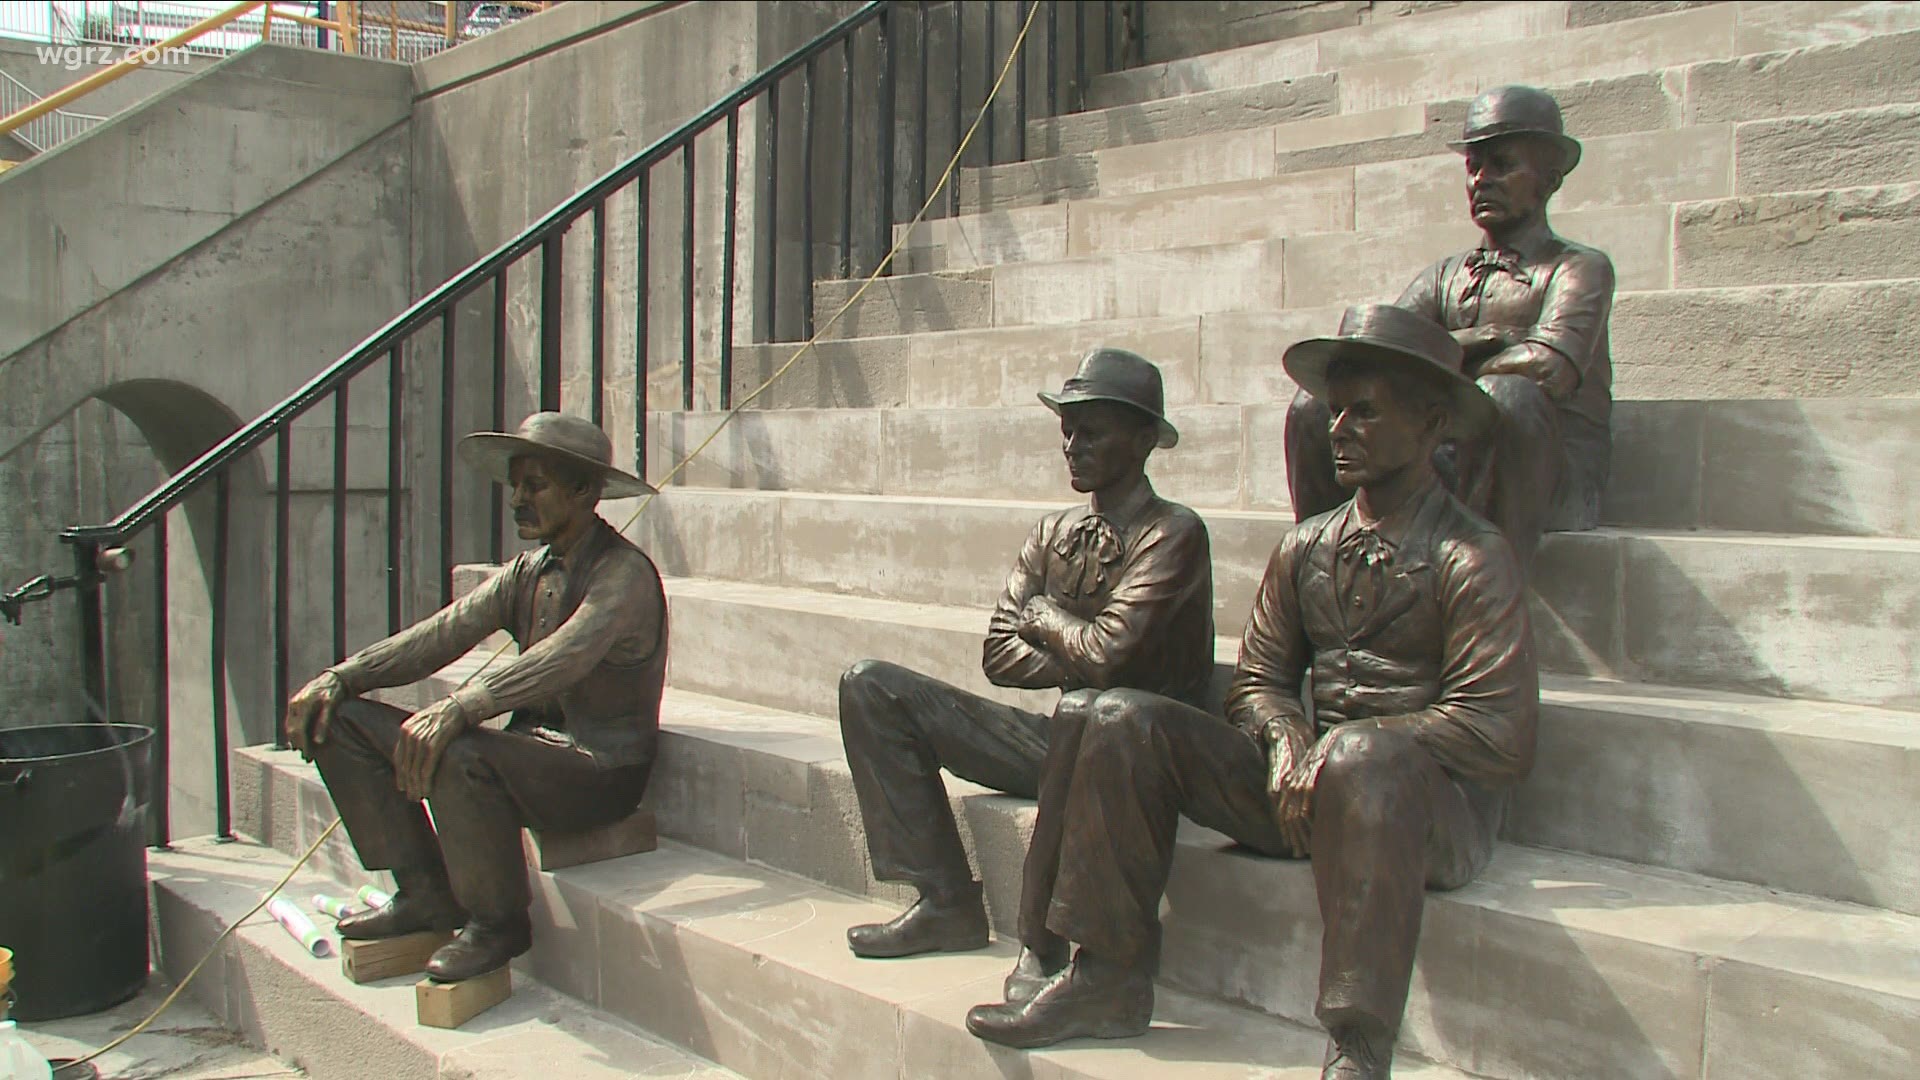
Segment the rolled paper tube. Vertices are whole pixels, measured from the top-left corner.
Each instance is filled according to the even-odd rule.
[[[380,908],[389,905],[392,899],[390,895],[381,890],[369,885],[363,885],[357,890],[356,896],[359,900],[370,908]]]
[[[311,901],[314,909],[338,921],[343,918],[356,913],[358,909],[354,908],[345,901],[325,894],[316,894]]]
[[[313,957],[322,958],[329,956],[332,951],[331,942],[294,903],[282,897],[276,897],[268,904],[268,911],[277,923],[304,946]]]

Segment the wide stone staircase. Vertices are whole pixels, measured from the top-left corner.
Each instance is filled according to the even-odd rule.
[[[538,876],[533,1007],[659,1038],[699,1057],[595,1057],[611,1076],[723,1069],[747,1078],[1316,1077],[1322,1038],[1311,1024],[1320,927],[1307,865],[1253,856],[1189,826],[1165,903],[1166,946],[1154,1032],[1126,1044],[1072,1043],[1029,1055],[985,1046],[963,1030],[966,1007],[996,998],[1014,949],[892,962],[854,960],[843,930],[896,911],[906,895],[872,881],[834,714],[837,676],[861,657],[889,658],[989,696],[1045,708],[1051,696],[989,687],[978,667],[987,609],[1032,521],[1069,501],[1053,416],[1036,402],[1095,341],[1135,348],[1162,365],[1182,443],[1149,465],[1160,493],[1200,510],[1213,536],[1221,674],[1229,669],[1260,569],[1286,526],[1284,347],[1332,327],[1343,304],[1391,297],[1429,260],[1474,243],[1450,138],[1477,89],[1517,80],[1553,90],[1587,154],[1553,205],[1556,230],[1609,251],[1617,268],[1615,471],[1601,530],[1549,537],[1536,570],[1536,631],[1547,677],[1538,761],[1487,874],[1428,903],[1399,1076],[1524,1079],[1912,1077],[1920,1071],[1920,670],[1920,519],[1911,465],[1920,445],[1920,4],[1742,2],[1709,4],[1471,4],[1100,76],[1082,113],[1028,122],[1029,160],[960,173],[959,212],[907,235],[903,266],[852,307],[808,364],[730,426],[641,517],[634,533],[668,575],[674,627],[661,755],[648,799],[669,839],[654,853]],[[234,755],[239,825],[260,843],[155,856],[163,957],[170,971],[333,817],[317,777],[289,754],[254,748]],[[1000,933],[1011,928],[1031,803],[950,783]],[[370,1076],[227,989],[228,1017],[321,1076]],[[719,414],[654,412],[648,426],[656,475],[709,434]],[[337,834],[311,871],[341,883],[367,879]],[[742,348],[735,362],[747,387],[799,346]],[[485,649],[393,701],[425,703],[485,660]],[[859,283],[817,283],[822,319]],[[470,1075],[419,1054],[401,1075]]]

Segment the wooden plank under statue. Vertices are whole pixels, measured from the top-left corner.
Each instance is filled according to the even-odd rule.
[[[444,983],[425,978],[416,984],[417,1019],[421,1026],[448,1029],[457,1029],[475,1016],[505,1001],[512,993],[510,967],[502,966],[489,973],[459,982]]]
[[[342,939],[342,970],[348,980],[358,984],[420,973],[436,950],[453,940],[454,934],[449,931],[423,931],[389,938],[370,940]]]
[[[525,834],[529,862],[541,871],[552,871],[656,850],[658,844],[656,819],[653,810],[642,806],[620,821],[595,829],[573,832],[527,830]]]

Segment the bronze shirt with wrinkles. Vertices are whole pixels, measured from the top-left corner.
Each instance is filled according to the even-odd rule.
[[[545,727],[562,727],[576,745],[607,765],[625,765],[650,760],[656,743],[668,637],[668,617],[662,581],[650,558],[597,516],[587,534],[564,556],[549,546],[523,553],[473,591],[414,626],[363,649],[331,668],[352,694],[411,683],[439,671],[497,631],[508,630],[520,648],[518,657],[504,658],[450,695],[472,725],[519,709]]]
[[[1369,528],[1351,502],[1293,527],[1275,549],[1261,584],[1227,700],[1228,719],[1258,740],[1270,720],[1288,723],[1309,739],[1344,721],[1365,720],[1407,731],[1452,776],[1491,788],[1522,780],[1533,761],[1539,690],[1523,577],[1507,541],[1435,483]],[[1314,714],[1311,728],[1301,698],[1303,678],[1311,670]]]
[[[994,684],[1026,688],[1103,689],[1122,687],[1146,690],[1203,706],[1214,666],[1213,595],[1209,539],[1204,522],[1188,508],[1160,498],[1145,484],[1126,504],[1095,515],[1086,505],[1048,514],[1031,531],[993,613],[983,651],[983,669]],[[1020,614],[1030,598],[1044,594],[1075,619],[1049,633],[1045,650],[1019,637]]]
[[[1580,378],[1576,387],[1557,407],[1606,429],[1610,417],[1612,375],[1608,326],[1615,289],[1614,268],[1605,252],[1560,238],[1542,223],[1502,251],[1483,246],[1440,260],[1422,272],[1406,289],[1396,305],[1421,313],[1451,331],[1499,323],[1526,328],[1525,341],[1551,349],[1569,360]]]

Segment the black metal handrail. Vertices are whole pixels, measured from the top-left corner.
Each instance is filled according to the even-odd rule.
[[[354,378],[387,360],[386,473],[384,564],[387,632],[403,625],[403,509],[429,505],[419,488],[438,494],[438,600],[451,602],[454,564],[504,556],[504,510],[498,486],[491,489],[485,549],[456,550],[453,443],[459,419],[480,420],[479,387],[461,392],[460,306],[490,287],[490,424],[504,427],[509,344],[508,275],[521,260],[539,252],[538,305],[528,337],[537,363],[540,408],[561,408],[565,254],[569,231],[590,218],[591,256],[587,396],[592,421],[605,424],[607,339],[609,202],[632,186],[636,246],[633,298],[636,469],[644,476],[653,333],[673,325],[654,319],[653,283],[678,279],[681,408],[695,408],[696,255],[698,251],[696,149],[700,137],[718,129],[725,141],[717,261],[719,287],[709,325],[718,324],[717,402],[722,410],[732,403],[743,115],[755,105],[753,137],[763,149],[752,178],[763,278],[755,278],[753,340],[779,340],[784,327],[802,339],[814,331],[812,283],[822,268],[845,278],[871,268],[892,245],[897,203],[926,201],[932,171],[959,146],[971,86],[985,92],[999,65],[996,23],[1039,26],[1018,58],[1019,77],[982,117],[984,141],[966,164],[978,166],[1024,156],[1028,117],[1061,112],[1061,3],[1046,0],[1043,20],[1031,1],[943,5],[875,0],[857,8],[684,123],[616,166],[396,315],[278,404],[231,433],[108,523],[70,526],[60,535],[75,548],[83,660],[90,697],[105,701],[105,639],[99,575],[90,573],[102,550],[150,532],[156,555],[156,726],[165,727],[168,709],[166,514],[212,486],[209,588],[213,610],[208,670],[212,693],[216,832],[231,834],[226,758],[231,584],[227,566],[236,519],[236,466],[273,441],[271,634],[273,708],[287,700],[294,629],[291,503],[294,422],[331,398],[331,620],[323,652],[337,658],[348,652],[349,401]],[[1123,15],[1138,57],[1144,4],[1070,3],[1073,103],[1083,102],[1088,73],[1114,69]],[[439,392],[410,423],[417,442],[434,447],[429,464],[408,477],[406,364],[427,362],[434,344],[414,339],[437,328]],[[931,32],[946,31],[951,53],[951,140],[932,138]],[[823,74],[840,80],[838,170],[820,153]],[[679,173],[681,213],[654,218],[658,167]],[[1044,40],[1045,70],[1039,105],[1029,102],[1028,53]],[[677,228],[680,259],[656,259],[652,249],[657,227]],[[798,152],[783,162],[780,123],[798,112]],[[165,776],[156,785],[155,844],[166,843]],[[799,229],[781,230],[782,203],[798,186]],[[833,217],[825,259],[814,249],[816,216]],[[918,68],[903,79],[898,58],[909,39]],[[995,114],[1013,122],[1012,138],[994,139]],[[978,59],[967,54],[969,21],[980,28]],[[782,88],[797,77],[803,84],[782,109]],[[910,17],[915,35],[897,42],[895,27]],[[298,620],[302,629],[327,623],[318,610]],[[856,206],[853,191],[864,183],[875,197]],[[783,292],[782,262],[800,269]],[[798,255],[782,255],[781,239],[798,240]],[[1091,49],[1086,38],[1097,17],[1101,39]],[[861,138],[871,139],[872,155],[855,156]],[[958,212],[958,195],[950,188],[945,208]],[[902,131],[911,159],[899,164]],[[901,129],[902,103],[914,111]]]

